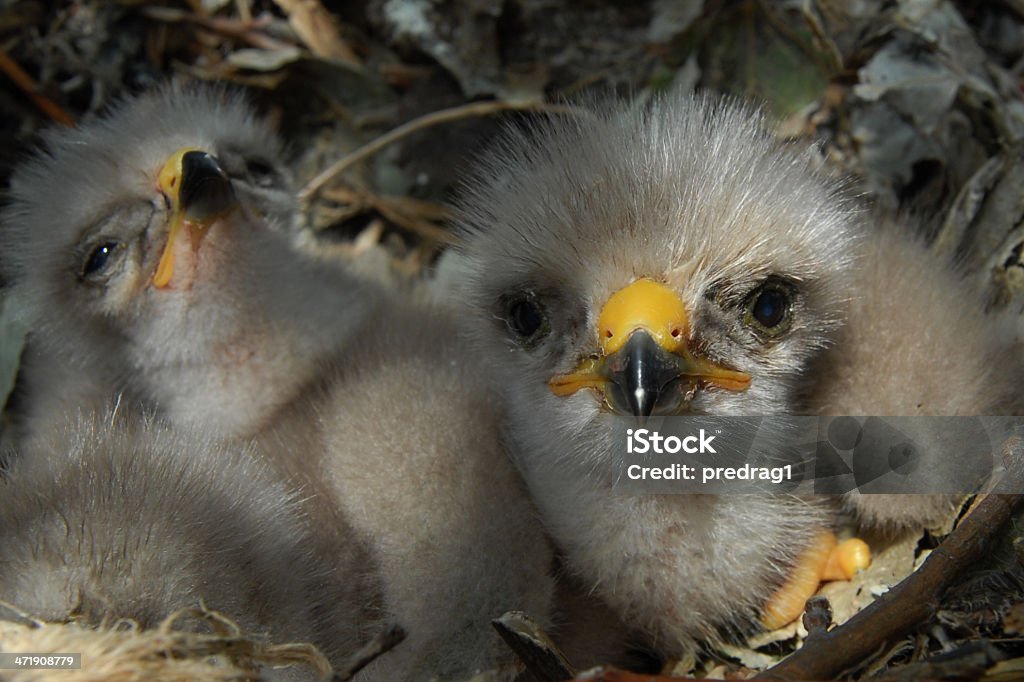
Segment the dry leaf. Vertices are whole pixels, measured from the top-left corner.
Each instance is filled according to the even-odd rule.
[[[317,56],[325,59],[342,61],[355,66],[361,66],[360,60],[340,36],[338,25],[329,12],[320,4],[319,0],[273,0],[288,16],[290,25],[305,45]]]
[[[234,51],[228,56],[227,60],[233,67],[263,72],[275,71],[301,58],[301,52],[298,48],[290,47],[285,47],[280,49],[271,50],[253,49],[242,49]]]
[[[1006,634],[1011,635],[1015,635],[1024,634],[1024,603],[1018,603],[1011,607],[1008,613],[1004,616],[1003,623],[1003,629]]]

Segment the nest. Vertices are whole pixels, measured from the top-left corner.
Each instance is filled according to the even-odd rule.
[[[80,654],[81,669],[72,671],[60,669],[12,669],[0,671],[0,678],[6,682],[46,682],[71,679],[77,682],[138,681],[159,680],[163,682],[262,680],[268,670],[286,667],[299,669],[304,677],[328,678],[332,670],[325,657],[312,645],[300,643],[275,644],[258,635],[244,632],[226,616],[200,607],[182,610],[170,615],[155,629],[142,629],[135,622],[124,620],[96,627],[75,623],[50,623],[23,618],[16,621],[0,619],[0,651],[42,654]],[[205,625],[208,633],[188,629],[198,622]]]

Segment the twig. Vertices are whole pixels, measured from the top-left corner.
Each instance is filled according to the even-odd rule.
[[[377,195],[367,190],[342,187],[334,187],[323,189],[322,195],[325,199],[345,205],[348,209],[333,219],[340,222],[367,211],[375,211],[395,225],[427,240],[444,244],[453,244],[456,240],[453,234],[439,225],[448,217],[448,211],[442,205],[409,197]]]
[[[573,679],[576,673],[565,657],[540,626],[523,612],[511,611],[492,621],[492,625],[505,642],[517,655],[536,682],[562,682]]]
[[[39,92],[39,87],[31,77],[0,47],[0,69],[30,98],[37,107],[51,119],[60,124],[71,127],[76,125],[75,119],[57,104]]]
[[[402,627],[395,624],[373,637],[370,641],[351,656],[343,668],[335,673],[332,682],[346,682],[351,679],[368,664],[383,654],[389,651],[405,639],[406,634]]]
[[[832,623],[833,614],[831,605],[828,599],[822,596],[814,596],[807,600],[804,614],[801,621],[808,632],[807,639],[810,640],[819,637],[827,632]]]
[[[941,594],[969,567],[984,558],[1000,528],[1009,518],[1024,496],[992,493],[981,496],[972,510],[938,548],[933,551],[920,568],[844,624],[805,643],[804,647],[771,668],[757,675],[755,679],[818,680],[831,678],[857,665],[874,654],[887,643],[902,637],[935,614]],[[1015,436],[1008,439],[1003,456],[1018,463],[1024,458],[1024,448],[1020,439]],[[1017,465],[1008,468],[1008,474],[1021,481]]]
[[[13,604],[4,600],[0,599],[0,609],[5,609],[27,622],[33,628],[37,628],[46,624],[46,621],[34,617]]]
[[[262,32],[262,29],[270,25],[272,20],[268,18],[259,18],[248,21],[244,21],[227,17],[204,17],[171,7],[149,6],[142,8],[141,13],[148,18],[165,23],[175,23],[188,22],[217,33],[246,42],[255,47],[267,50],[277,50],[297,47],[291,43],[278,40]]]
[[[250,23],[253,19],[249,0],[235,0],[235,4],[240,20],[244,23]]]
[[[444,244],[451,244],[456,242],[454,235],[446,230],[429,222],[408,214],[401,208],[400,197],[395,198],[379,197],[380,201],[375,206],[376,210],[389,221],[425,239]]]
[[[665,676],[636,673],[626,671],[612,667],[600,667],[585,672],[574,678],[573,682],[695,682],[701,678]]]
[[[356,163],[375,154],[391,144],[418,131],[440,124],[468,118],[488,116],[505,111],[542,111],[567,114],[575,112],[571,107],[530,102],[485,101],[471,103],[430,113],[407,122],[382,135],[337,161],[313,178],[299,193],[299,200],[306,203],[332,179]]]

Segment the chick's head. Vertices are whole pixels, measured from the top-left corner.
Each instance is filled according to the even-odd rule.
[[[521,419],[540,419],[559,432],[582,433],[610,414],[777,414],[792,411],[795,390],[808,363],[842,322],[854,235],[850,208],[836,183],[816,172],[813,152],[792,153],[773,137],[760,114],[728,100],[674,93],[642,106],[606,102],[582,114],[545,120],[525,130],[512,130],[478,166],[479,184],[466,186],[459,217],[462,238],[460,296],[474,312],[474,336],[497,368]]]
[[[261,280],[272,282],[282,250],[277,246],[295,214],[295,203],[279,140],[239,97],[222,90],[172,85],[121,103],[103,117],[74,130],[55,130],[46,135],[41,152],[21,166],[12,179],[11,203],[0,218],[4,274],[12,280],[35,332],[33,340],[86,367],[126,349],[133,363],[183,363],[208,350],[207,342],[225,338],[248,310],[237,302],[254,300],[253,289]]]

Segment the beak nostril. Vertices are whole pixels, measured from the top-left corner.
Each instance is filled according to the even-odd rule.
[[[682,332],[681,328],[676,327],[671,330],[671,335],[672,337],[677,339],[681,336]]]
[[[614,334],[613,334],[612,330],[608,329],[607,328],[604,332],[604,336],[609,339],[613,337]]]

